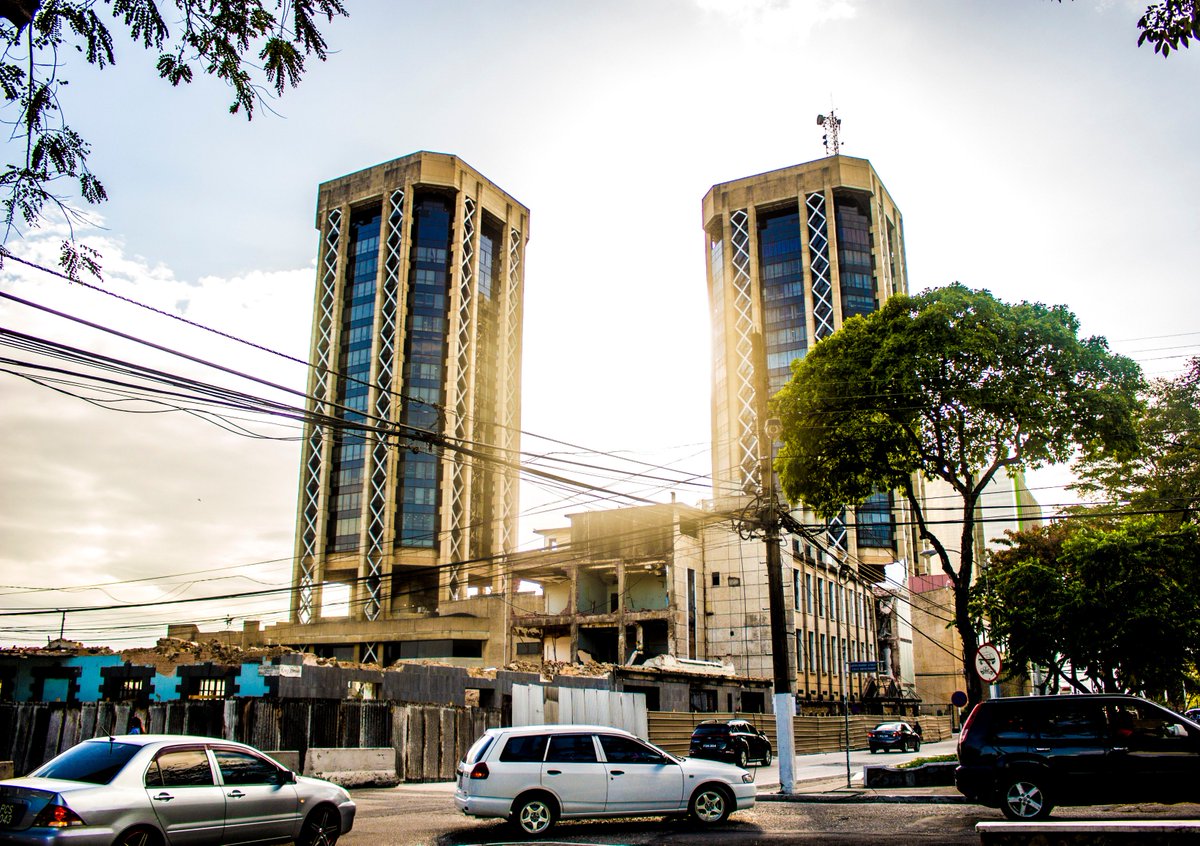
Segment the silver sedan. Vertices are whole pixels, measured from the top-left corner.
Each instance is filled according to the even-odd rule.
[[[72,844],[76,846],[156,846],[295,842],[301,846],[330,846],[352,827],[356,807],[345,789],[324,780],[297,775],[250,746],[213,738],[171,735],[129,735],[89,739],[67,750],[25,777],[0,782],[0,844]]]

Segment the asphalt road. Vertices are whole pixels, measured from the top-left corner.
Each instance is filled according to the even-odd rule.
[[[769,844],[918,844],[922,846],[977,845],[980,841],[973,828],[978,821],[1003,819],[999,811],[969,804],[908,804],[848,802],[758,802],[753,809],[735,813],[727,824],[711,830],[698,828],[683,819],[651,818],[560,822],[542,844],[652,844],[656,846],[719,844],[726,846]],[[452,782],[351,791],[358,807],[354,831],[339,841],[344,846],[469,846],[473,844],[510,844],[524,842],[516,832],[500,820],[478,820],[463,816],[454,808]],[[1200,819],[1200,805],[1128,805],[1055,809],[1053,819]],[[796,762],[797,793],[833,791],[845,788],[845,753],[800,756]],[[927,745],[919,754],[851,752],[851,773],[855,787],[860,786],[863,765],[891,763],[953,750],[953,742]],[[777,766],[756,770],[756,780],[762,792],[777,792]]]

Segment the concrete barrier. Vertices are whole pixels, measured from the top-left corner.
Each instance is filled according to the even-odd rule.
[[[305,758],[304,775],[319,777],[336,783],[344,787],[393,786],[399,783],[396,768],[396,751],[390,747],[370,748],[308,748]]]
[[[300,772],[300,755],[298,751],[294,750],[273,750],[264,752],[270,757],[290,770],[296,772]]]
[[[979,822],[976,827],[982,846],[1088,846],[1108,846],[1112,844],[1137,844],[1141,846],[1175,846],[1179,844],[1200,844],[1200,820],[1125,820],[1051,821],[1038,822]]]

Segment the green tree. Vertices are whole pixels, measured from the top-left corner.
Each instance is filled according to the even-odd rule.
[[[1200,528],[1193,524],[1171,527],[1160,518],[1141,517],[1060,524],[1010,535],[1005,548],[990,553],[986,589],[981,589],[977,609],[989,619],[989,635],[1005,648],[1010,670],[1020,672],[1036,665],[1049,668],[1051,678],[1067,680],[1074,688],[1136,693],[1184,705],[1194,687],[1200,650]]]
[[[1160,54],[1165,58],[1173,50],[1187,48],[1191,39],[1200,39],[1200,8],[1194,0],[1164,0],[1148,7],[1136,24],[1139,30],[1138,47],[1147,42],[1153,44],[1155,52]]]
[[[1187,371],[1175,379],[1154,380],[1148,389],[1145,403],[1135,419],[1140,448],[1133,456],[1093,455],[1077,464],[1078,483],[1072,487],[1086,495],[1103,496],[1110,505],[1096,507],[1142,512],[1157,512],[1163,516],[1165,524],[1172,527],[1200,520],[1200,357],[1192,360]]]
[[[826,519],[883,488],[902,492],[915,518],[918,537],[933,547],[954,589],[956,629],[961,638],[969,708],[982,699],[982,685],[971,666],[979,642],[970,607],[970,589],[975,576],[974,544],[977,502],[996,474],[1009,468],[1026,470],[1068,460],[1075,450],[1129,452],[1137,445],[1132,423],[1142,376],[1135,362],[1110,352],[1103,338],[1079,339],[1077,318],[1064,306],[1002,303],[989,293],[955,285],[914,296],[894,295],[877,312],[848,320],[840,330],[814,346],[804,359],[794,363],[792,379],[772,401],[783,423],[783,442],[775,464],[784,490],[791,502],[803,502]],[[947,481],[961,499],[962,534],[956,561],[930,528],[913,482],[917,473]]]
[[[15,234],[39,227],[52,215],[65,219],[71,228],[86,216],[72,203],[75,195],[91,205],[105,201],[108,191],[88,166],[90,144],[68,124],[64,113],[65,57],[74,54],[99,70],[116,62],[113,32],[96,10],[108,7],[114,21],[140,48],[157,53],[157,75],[175,86],[192,81],[196,69],[225,81],[234,93],[229,112],[252,118],[255,106],[273,90],[276,97],[301,80],[307,56],[325,60],[328,49],[317,20],[347,14],[341,0],[39,0],[0,0],[0,91],[4,96],[3,119],[10,128],[10,156],[0,177],[4,211],[4,245]],[[82,270],[99,274],[98,255],[70,239],[63,242],[60,262],[73,278]],[[169,24],[160,5],[176,20]]]

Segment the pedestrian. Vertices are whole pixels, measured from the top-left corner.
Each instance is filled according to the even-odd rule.
[[[913,730],[919,739],[923,740],[923,731],[919,719],[914,722]]]
[[[139,734],[143,733],[143,726],[140,717],[136,715],[131,716],[128,731],[127,733],[131,735]]]

